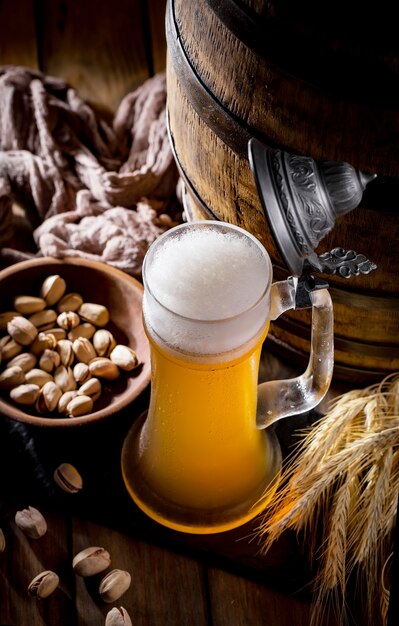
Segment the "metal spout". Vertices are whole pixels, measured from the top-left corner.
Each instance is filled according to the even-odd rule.
[[[316,249],[320,242],[333,228],[337,218],[351,211],[359,205],[366,185],[377,176],[362,172],[345,162],[326,161],[318,163],[311,158],[268,148],[253,137],[248,144],[249,160],[262,204],[277,246],[289,270],[293,275],[300,276],[303,272],[305,260],[315,267]]]

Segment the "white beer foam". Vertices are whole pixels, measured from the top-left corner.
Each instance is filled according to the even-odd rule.
[[[238,227],[216,221],[198,221],[179,226],[169,230],[152,244],[144,260],[143,273],[145,289],[143,299],[143,313],[148,331],[168,349],[186,352],[201,359],[209,355],[218,355],[217,360],[226,352],[248,350],[248,343],[259,337],[268,322],[270,302],[270,289],[272,274],[271,262],[263,246],[249,233]]]
[[[267,265],[260,249],[250,238],[244,238],[235,232],[224,232],[203,229],[181,231],[179,236],[166,240],[155,253],[147,277],[152,292],[158,301],[170,310],[182,316],[200,320],[214,320],[232,317],[245,311],[256,303],[264,293],[268,278]]]

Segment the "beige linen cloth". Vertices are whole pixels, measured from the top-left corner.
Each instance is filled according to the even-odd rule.
[[[3,266],[33,255],[60,257],[84,257],[103,261],[139,278],[143,258],[148,247],[157,236],[182,219],[181,207],[176,194],[178,175],[169,142],[166,126],[166,83],[164,74],[157,74],[122,100],[111,124],[107,122],[64,81],[23,67],[3,66],[0,70],[0,260]],[[15,206],[21,207],[33,236],[31,249],[28,253],[15,228]]]

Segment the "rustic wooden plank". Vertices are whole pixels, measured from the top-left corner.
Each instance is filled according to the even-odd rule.
[[[129,613],[135,626],[147,626],[151,624],[162,624],[162,626],[176,626],[176,624],[189,624],[193,626],[207,626],[206,593],[203,566],[198,562],[183,555],[172,553],[165,549],[139,541],[130,536],[112,529],[91,522],[73,519],[73,554],[91,545],[103,546],[111,553],[111,569],[120,569],[129,571],[132,577],[131,587],[117,602],[119,606],[124,606]],[[88,579],[76,578],[76,604],[79,617],[78,626],[91,626],[102,623],[100,617],[106,615],[112,605],[105,605],[98,597],[98,585],[102,575]]]
[[[38,539],[28,539],[16,526],[14,520],[16,508],[9,510],[9,517],[2,521],[2,528],[6,537],[6,548],[0,559],[0,624],[29,624],[29,626],[44,626],[48,624],[74,624],[76,619],[73,588],[74,582],[68,549],[68,524],[63,515],[37,507],[45,516],[48,526],[47,534]],[[54,591],[52,595],[41,601],[29,596],[27,592],[28,585],[35,576],[45,570],[51,570],[57,573],[60,578],[59,588]]]
[[[166,0],[147,0],[147,7],[149,18],[149,24],[151,40],[153,71],[157,73],[165,70],[166,62],[166,41],[165,26]]]
[[[216,568],[210,568],[208,575],[210,594],[210,602],[213,626],[260,626],[297,626],[309,626],[309,605],[292,596],[286,596],[271,589],[261,584]]]
[[[0,46],[0,65],[19,65],[29,67],[34,69],[38,69],[38,60],[36,42],[36,36],[33,5],[33,0],[17,0],[0,0],[0,23],[1,27]]]
[[[92,0],[81,2],[54,0],[44,0],[40,3],[38,19],[42,70],[47,73],[62,77],[78,90],[80,96],[99,108],[103,108],[108,111],[114,111],[125,94],[139,86],[149,75],[145,46],[142,12],[140,0],[118,0],[114,2],[99,2]]]

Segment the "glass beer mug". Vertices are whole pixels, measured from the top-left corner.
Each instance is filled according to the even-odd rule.
[[[303,375],[291,380],[267,382],[258,385],[258,369],[262,345],[267,335],[269,323],[285,310],[295,307],[297,292],[296,278],[272,284],[272,265],[266,250],[254,236],[239,227],[216,221],[198,221],[177,226],[159,237],[148,250],[143,267],[143,320],[151,348],[151,394],[148,412],[135,422],[125,440],[122,452],[122,473],[129,495],[143,511],[161,524],[180,531],[195,533],[213,533],[232,529],[252,519],[266,506],[273,494],[281,468],[281,453],[279,444],[271,424],[280,418],[310,410],[325,396],[331,380],[333,364],[333,328],[331,299],[326,288],[309,292],[312,309],[312,348],[308,368]]]

